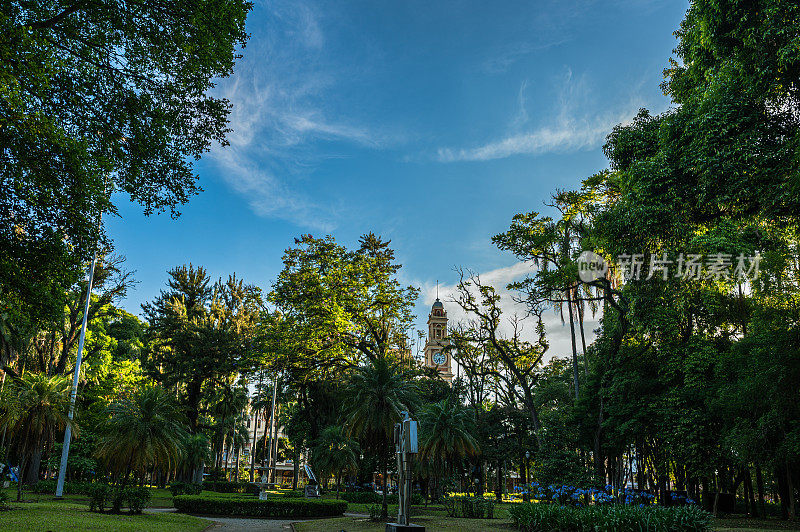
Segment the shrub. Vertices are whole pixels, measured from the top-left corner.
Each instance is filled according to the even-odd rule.
[[[494,500],[481,497],[457,496],[450,496],[443,499],[443,504],[449,517],[481,518],[494,519]]]
[[[371,522],[377,522],[381,520],[382,512],[382,504],[373,504],[368,507]]]
[[[199,495],[203,488],[202,484],[198,483],[179,482],[180,481],[171,483],[168,489],[172,493],[173,497],[179,495]]]
[[[202,484],[202,490],[212,491],[222,493],[244,493],[256,495],[260,492],[260,487],[257,483],[241,482],[217,481],[204,481]]]
[[[63,494],[75,494],[88,495],[93,484],[91,482],[81,481],[65,481]],[[32,492],[38,494],[54,494],[56,490],[57,482],[56,480],[39,480],[32,488]]]
[[[173,502],[176,509],[181,512],[211,515],[224,515],[248,517],[277,518],[318,517],[325,517],[342,515],[347,510],[347,502],[343,500],[325,499],[276,498],[265,500],[246,498],[217,498],[200,495],[195,496],[187,495],[174,497]]]
[[[8,510],[10,508],[8,504],[8,500],[9,496],[7,492],[4,490],[0,490],[0,511]]]
[[[131,514],[141,514],[143,510],[149,503],[151,496],[150,489],[143,487],[128,487],[124,489],[103,484],[98,483],[93,485],[89,491],[89,510],[95,512],[104,512],[109,503],[113,512],[120,513],[123,508],[127,507]]]
[[[574,507],[537,503],[513,504],[509,509],[509,513],[516,526],[523,532],[548,532],[554,530],[566,532],[638,532],[643,529],[652,532],[698,532],[710,530],[711,514],[695,506],[668,507],[615,505],[606,505],[582,507]]]
[[[144,508],[149,504],[151,496],[150,489],[143,487],[130,487],[123,490],[123,495],[131,514],[141,514]]]
[[[105,484],[98,484],[92,485],[88,492],[89,498],[89,509],[93,512],[103,512],[105,509],[107,504],[111,498],[112,490],[110,486]]]

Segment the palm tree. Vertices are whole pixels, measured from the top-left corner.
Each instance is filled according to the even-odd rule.
[[[420,444],[420,458],[430,462],[436,478],[436,491],[440,490],[440,481],[444,474],[450,474],[454,465],[468,455],[476,455],[479,446],[472,434],[474,427],[473,419],[470,412],[463,406],[449,398],[438,402],[429,404],[424,407],[420,416],[421,432],[422,436]]]
[[[313,450],[314,463],[320,474],[320,478],[329,478],[331,474],[335,475],[336,483],[337,499],[340,493],[340,484],[343,473],[356,471],[358,467],[359,450],[357,443],[347,437],[341,426],[329,426],[323,430],[317,444]]]
[[[133,392],[126,392],[107,408],[110,418],[97,451],[98,457],[106,459],[113,471],[124,472],[122,484],[124,488],[132,471],[144,471],[148,466],[157,464],[167,468],[179,463],[187,436],[187,432],[183,425],[184,419],[171,394],[156,386],[147,386]]]
[[[22,500],[22,480],[26,467],[29,467],[34,451],[52,443],[56,431],[69,426],[76,430],[76,425],[68,416],[70,400],[70,380],[64,376],[49,377],[43,374],[28,373],[9,386],[3,398],[3,405],[0,414],[0,426],[6,429],[11,436],[11,449],[15,451],[19,459],[17,502]]]
[[[183,443],[182,462],[182,467],[184,478],[188,478],[190,482],[198,483],[202,482],[202,471],[204,464],[210,461],[210,455],[209,442],[206,436],[199,432],[198,434],[188,435]]]
[[[387,473],[389,461],[392,456],[391,442],[395,424],[401,420],[401,412],[410,410],[418,401],[417,386],[406,369],[398,362],[384,357],[380,357],[357,369],[352,376],[346,390],[346,425],[348,435],[360,439],[367,447],[378,455],[382,463],[382,487],[383,491],[382,518],[388,517],[387,491]]]

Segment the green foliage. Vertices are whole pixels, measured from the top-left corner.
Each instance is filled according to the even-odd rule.
[[[616,505],[588,506],[581,507],[561,506],[555,504],[521,503],[511,505],[508,512],[517,528],[524,532],[550,532],[554,530],[566,532],[638,532],[642,531],[655,532],[699,532],[709,530],[712,515],[694,506],[671,507],[667,508],[650,506],[643,507]]]
[[[28,373],[21,378],[16,379],[4,389],[0,409],[0,424],[10,437],[10,448],[17,453],[20,460],[20,471],[24,471],[37,449],[53,442],[57,430],[69,426],[78,428],[68,415],[71,385],[70,380],[64,376],[48,377],[42,374]],[[17,498],[21,500],[23,482],[19,482]]]
[[[13,0],[0,5],[0,31],[5,37],[0,46],[0,209],[8,223],[0,225],[0,313],[7,304],[15,309],[14,324],[23,336],[27,324],[57,318],[64,306],[64,292],[80,278],[82,263],[89,259],[98,242],[106,240],[100,218],[103,213],[114,213],[110,194],[119,190],[144,206],[145,213],[168,209],[177,216],[177,207],[198,191],[192,164],[215,142],[225,143],[229,102],[207,94],[215,79],[231,74],[238,51],[246,42],[245,19],[253,4],[244,0],[170,2],[169,10],[151,1],[86,3],[35,3]]]
[[[447,496],[443,498],[442,503],[449,517],[455,517],[479,519],[494,519],[494,500],[481,497],[457,496]]]
[[[173,396],[157,386],[146,386],[134,391],[123,391],[114,403],[109,406],[108,411],[110,418],[106,425],[97,454],[107,462],[110,469],[122,472],[126,477],[132,471],[141,471],[156,463],[162,466],[175,465],[179,458],[186,433],[182,423],[183,418],[174,401]]]
[[[132,514],[141,514],[144,508],[146,508],[151,498],[151,493],[149,489],[144,487],[127,487],[127,488],[119,490],[118,494],[115,494],[115,500],[119,497],[123,498],[127,506]],[[118,508],[116,501],[113,507]]]
[[[380,504],[373,504],[368,507],[369,516],[370,520],[374,522],[378,522],[382,520],[383,516],[382,508]]]
[[[99,484],[93,484],[88,491],[89,499],[89,509],[93,512],[103,512],[110,503],[112,499],[113,493],[112,487],[106,484]]]
[[[9,496],[8,492],[4,490],[0,490],[0,511],[8,510],[9,508],[8,502]]]
[[[202,489],[204,490],[221,493],[245,493],[257,495],[260,491],[260,487],[256,483],[242,482],[218,481],[204,481],[202,484]]]
[[[182,495],[174,498],[174,506],[181,512],[225,516],[275,518],[324,517],[343,515],[347,508],[347,502],[342,500],[328,499],[306,499],[280,498],[264,500],[237,498],[214,498],[201,495],[197,496]]]
[[[168,488],[174,497],[180,495],[196,495],[200,494],[203,488],[203,484],[184,482],[179,482],[172,482]]]
[[[162,290],[157,299],[143,305],[143,311],[150,325],[148,329],[149,347],[145,363],[145,370],[165,387],[177,387],[180,395],[179,402],[184,405],[191,433],[197,434],[202,400],[212,400],[206,384],[210,381],[220,382],[232,379],[233,374],[251,369],[256,352],[256,331],[262,305],[260,289],[244,283],[234,275],[213,283],[204,268],[191,265],[170,269],[167,290]]]
[[[95,484],[90,482],[72,481],[65,481],[63,494],[75,494],[88,495],[92,488]],[[39,480],[31,489],[32,492],[38,494],[46,494],[51,495],[55,494],[57,482],[56,480]]]
[[[120,486],[113,486],[106,484],[96,483],[92,485],[88,491],[89,499],[89,509],[93,512],[104,512],[109,505],[114,513],[120,513],[123,508],[128,508],[131,514],[141,514],[144,508],[146,508],[151,498],[151,493],[149,489],[145,487],[131,486],[126,487]]]

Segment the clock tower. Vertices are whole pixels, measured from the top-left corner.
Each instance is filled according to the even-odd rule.
[[[424,353],[426,366],[438,369],[443,379],[448,382],[452,382],[451,359],[450,354],[443,351],[443,347],[447,345],[447,314],[443,304],[438,297],[433,304],[428,320],[428,338],[425,347]]]

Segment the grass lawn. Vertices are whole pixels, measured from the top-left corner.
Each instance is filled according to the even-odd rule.
[[[411,523],[423,525],[429,530],[452,532],[467,530],[474,531],[514,530],[513,526],[503,505],[496,505],[495,510],[496,519],[469,519],[448,517],[441,505],[430,505],[426,507],[421,505],[412,507],[411,514]],[[298,532],[342,530],[349,532],[368,531],[385,531],[385,522],[372,522],[363,517],[341,517],[337,518],[316,520],[294,524]],[[348,503],[347,513],[369,514],[369,504]],[[389,505],[389,520],[394,520],[397,515],[398,505]]]
[[[120,532],[148,530],[157,530],[161,532],[200,532],[209,526],[209,521],[187,515],[171,513],[132,515],[118,515],[90,513],[86,503],[68,499],[60,501],[46,500],[40,497],[36,503],[33,496],[29,496],[29,502],[18,503],[10,502],[11,510],[0,512],[0,531],[72,531],[76,530],[87,531]]]
[[[800,521],[796,521],[792,522],[775,519],[754,519],[743,516],[727,516],[715,519],[712,525],[713,530],[720,532],[758,532],[780,530],[800,530]]]

